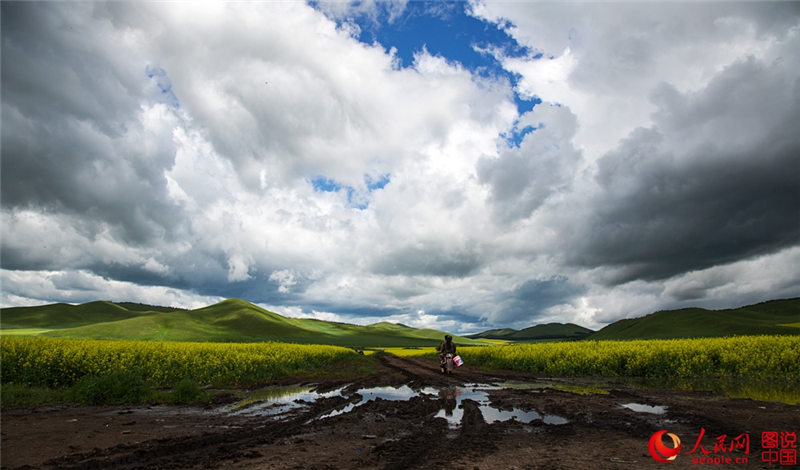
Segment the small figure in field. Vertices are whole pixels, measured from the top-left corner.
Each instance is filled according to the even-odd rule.
[[[441,342],[437,348],[437,350],[439,353],[440,367],[442,374],[446,374],[445,366],[446,358],[447,354],[450,354],[450,359],[456,355],[456,345],[452,341],[452,335],[446,335],[444,341]]]

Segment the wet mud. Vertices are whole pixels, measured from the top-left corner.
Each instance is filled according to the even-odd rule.
[[[723,455],[739,458],[739,463],[717,465],[716,468],[788,468],[761,462],[760,436],[762,431],[798,431],[800,407],[780,403],[726,398],[705,391],[643,390],[612,384],[603,389],[585,388],[566,380],[550,380],[517,373],[485,373],[464,365],[451,376],[441,376],[435,363],[420,359],[379,356],[378,374],[352,381],[331,381],[295,384],[276,384],[206,408],[176,407],[85,407],[6,410],[2,413],[0,463],[1,468],[193,469],[216,468],[263,469],[422,469],[432,468],[481,469],[566,469],[591,467],[595,469],[692,468],[711,465],[692,465],[693,456],[702,456],[702,449],[713,450],[717,436],[751,435],[749,454],[740,449]],[[675,460],[666,464],[654,461],[648,450],[648,438],[662,428],[681,437],[684,450]],[[687,454],[696,444],[702,428],[705,432],[694,454]]]

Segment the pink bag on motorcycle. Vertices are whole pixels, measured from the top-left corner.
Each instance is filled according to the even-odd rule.
[[[459,355],[455,355],[457,356],[453,357],[454,364],[457,366],[459,366],[463,365],[463,361]]]

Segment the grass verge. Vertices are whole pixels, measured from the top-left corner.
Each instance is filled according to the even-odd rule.
[[[70,387],[50,387],[11,383],[0,383],[0,408],[5,409],[28,408],[57,405],[148,405],[160,404],[181,405],[203,405],[215,402],[216,393],[212,390],[208,390],[192,378],[184,378],[168,387],[156,388],[140,375],[129,372],[115,372],[101,376],[85,376]],[[282,378],[281,382],[298,382],[318,380],[348,380],[377,373],[376,360],[372,355],[353,355],[327,365],[299,370],[286,377]]]

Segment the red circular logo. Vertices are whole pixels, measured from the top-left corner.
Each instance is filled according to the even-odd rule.
[[[663,462],[668,462],[674,460],[680,452],[681,448],[681,443],[679,437],[672,433],[669,433],[665,430],[660,430],[652,435],[649,441],[649,450],[651,455],[656,461]],[[662,442],[662,437],[665,433],[672,439],[673,447],[668,447]]]

